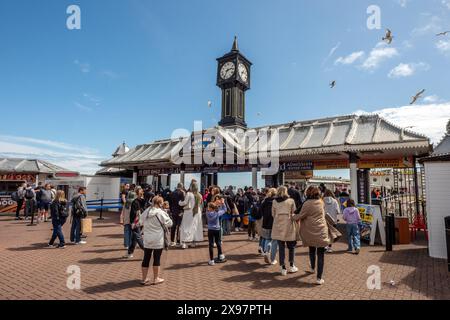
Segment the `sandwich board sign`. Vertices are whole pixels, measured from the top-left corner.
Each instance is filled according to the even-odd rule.
[[[384,246],[386,243],[386,239],[385,228],[381,212],[381,207],[377,206],[362,204],[358,204],[357,207],[360,213],[361,218],[362,222],[361,239],[369,241],[370,245],[373,246],[375,245],[375,241],[377,230],[379,231],[381,241]]]

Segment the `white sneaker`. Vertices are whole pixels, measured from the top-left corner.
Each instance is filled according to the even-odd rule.
[[[281,268],[281,274],[282,276],[286,276],[287,274],[287,269]]]
[[[290,267],[289,268],[289,273],[294,273],[298,272],[298,268],[294,265]]]
[[[317,279],[316,284],[318,285],[322,285],[326,282],[322,279]]]
[[[225,260],[225,255],[221,254],[220,256],[219,254],[219,260]]]
[[[83,240],[78,243],[80,244],[86,244],[87,242]]]
[[[333,249],[329,247],[326,247],[326,252],[329,253],[333,253]]]
[[[123,258],[128,259],[129,259],[133,258],[133,254],[127,254],[123,256]]]
[[[216,243],[214,243],[213,246],[215,249],[217,247]]]
[[[215,261],[214,260],[210,260],[208,263],[208,265],[213,266],[215,265]]]
[[[187,246],[184,242],[182,245],[182,249],[187,249]]]
[[[249,241],[252,241],[253,238],[250,236],[248,238]]]
[[[170,245],[170,247],[176,247],[176,243],[175,242],[171,242]]]
[[[278,263],[277,260],[273,260],[270,264],[272,265],[276,265]]]

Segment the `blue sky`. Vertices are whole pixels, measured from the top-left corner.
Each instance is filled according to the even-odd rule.
[[[194,120],[202,120],[207,127],[217,124],[220,114],[220,90],[216,86],[216,58],[230,50],[234,34],[238,36],[240,49],[254,64],[252,70],[252,88],[247,94],[247,122],[249,127],[347,114],[360,110],[368,112],[378,111],[400,124],[417,126],[416,130],[429,135],[435,142],[443,134],[445,123],[450,117],[450,36],[436,37],[437,32],[450,30],[450,0],[397,0],[385,1],[343,0],[339,1],[261,0],[228,1],[188,0],[149,1],[139,0],[40,1],[4,0],[0,4],[0,65],[0,105],[3,121],[0,130],[0,156],[25,156],[46,158],[70,168],[92,172],[96,162],[108,157],[124,139],[130,146],[169,137],[175,128],[192,129]],[[66,9],[71,3],[81,7],[81,30],[67,30],[66,25]],[[381,8],[381,30],[369,30],[366,25],[368,6],[373,4]],[[406,108],[412,95],[423,88],[427,89],[424,99],[414,108]],[[379,44],[386,28],[393,30],[395,39],[391,46]],[[331,90],[328,85],[332,79],[337,81],[336,89]],[[208,108],[207,100],[214,102],[212,108]]]

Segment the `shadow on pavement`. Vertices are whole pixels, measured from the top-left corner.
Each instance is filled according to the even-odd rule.
[[[139,280],[130,280],[119,283],[109,282],[104,284],[87,288],[82,290],[83,291],[88,294],[95,294],[109,292],[114,292],[139,287],[144,287],[140,284]]]
[[[30,251],[42,249],[51,249],[53,248],[48,248],[47,243],[43,242],[39,243],[35,243],[25,247],[17,247],[7,248],[7,250],[12,251]]]

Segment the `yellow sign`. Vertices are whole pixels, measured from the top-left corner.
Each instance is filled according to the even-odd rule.
[[[318,160],[313,162],[314,168],[314,170],[330,170],[341,169],[345,169],[349,168],[349,160],[345,160],[339,159],[341,160]]]
[[[358,209],[363,223],[367,223],[371,224],[373,220],[373,212],[371,212],[371,210],[369,206],[358,205]]]
[[[414,163],[412,157],[403,157],[405,158],[390,159],[386,159],[366,160],[360,160],[357,166],[361,169],[382,168],[409,168],[414,167]]]

